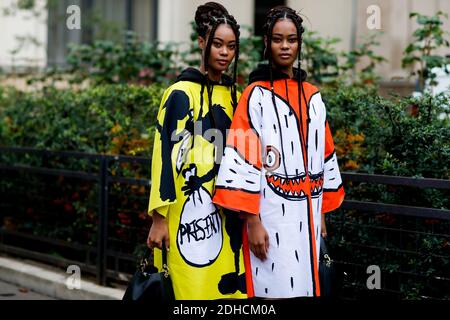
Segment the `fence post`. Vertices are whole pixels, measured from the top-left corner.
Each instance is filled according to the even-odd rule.
[[[97,245],[97,283],[104,286],[106,285],[107,249],[107,239],[108,217],[108,191],[109,189],[107,177],[108,171],[108,165],[109,161],[107,156],[101,156],[100,171],[99,210],[97,236],[98,236]]]

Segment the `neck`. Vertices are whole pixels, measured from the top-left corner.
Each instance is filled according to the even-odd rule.
[[[221,72],[219,71],[209,69],[208,72],[208,78],[213,81],[218,82],[220,82],[221,78]],[[202,63],[200,67],[200,71],[204,74],[205,74],[205,67],[203,63]]]
[[[275,69],[288,75],[290,77],[288,78],[293,78],[294,75],[293,70],[293,66],[291,65],[292,66],[284,67],[276,66]]]

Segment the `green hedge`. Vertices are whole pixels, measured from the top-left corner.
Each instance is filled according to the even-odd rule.
[[[18,91],[12,88],[0,90],[0,145],[34,147],[42,149],[59,150],[70,150],[95,153],[142,155],[148,156],[152,143],[156,118],[161,96],[164,88],[156,84],[149,87],[145,87],[133,85],[105,85],[93,87],[78,91],[72,90],[59,90],[48,87],[43,91],[27,93]]]

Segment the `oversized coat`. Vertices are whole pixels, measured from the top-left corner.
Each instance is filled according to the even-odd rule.
[[[244,256],[248,297],[281,298],[315,296],[320,296],[320,288],[318,270],[321,228],[321,215],[339,207],[345,197],[332,137],[326,117],[326,110],[318,88],[307,82],[302,82],[304,95],[299,106],[297,80],[280,73],[274,73],[274,98],[272,94],[267,68],[259,71],[259,79],[251,83],[243,92],[232,122],[215,188],[214,203],[228,209],[258,215],[269,236],[268,258],[263,262],[249,250],[246,227],[244,225]]]
[[[170,249],[168,253],[168,266],[175,293],[175,298],[184,300],[201,299],[247,298],[242,250],[242,224],[237,217],[232,215],[228,218],[221,209],[212,203],[212,195],[218,167],[215,160],[215,148],[221,139],[212,139],[211,129],[218,129],[225,137],[225,130],[229,128],[233,111],[231,100],[230,87],[227,83],[212,83],[212,100],[210,105],[203,75],[197,69],[189,68],[181,74],[177,82],[165,91],[158,114],[152,159],[150,200],[148,209],[150,214],[155,211],[164,216],[168,224],[170,240]],[[155,249],[154,256],[155,266],[161,268],[161,250]]]

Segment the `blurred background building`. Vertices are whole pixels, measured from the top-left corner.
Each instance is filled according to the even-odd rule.
[[[207,0],[96,0],[2,0],[0,4],[0,67],[4,70],[19,69],[25,67],[41,68],[48,66],[64,64],[67,51],[67,44],[72,42],[77,44],[90,43],[96,39],[113,39],[119,35],[121,30],[133,30],[145,40],[154,41],[188,43],[190,39],[191,28],[189,24],[193,19],[196,7]],[[410,11],[433,16],[437,11],[450,12],[450,1],[446,0],[316,0],[218,0],[236,17],[240,24],[252,27],[256,34],[261,34],[260,28],[265,14],[270,7],[279,4],[286,4],[301,12],[308,30],[316,31],[321,37],[336,37],[342,40],[336,44],[336,50],[350,50],[356,46],[360,38],[375,32],[382,32],[378,39],[382,45],[375,48],[376,53],[386,58],[388,62],[377,66],[379,74],[384,81],[407,76],[407,71],[401,68],[401,60],[404,49],[411,39],[415,21],[409,18]],[[70,30],[66,27],[67,9],[73,3],[81,8],[81,30]],[[373,17],[373,11],[368,11],[368,7],[376,5],[379,9],[380,17],[380,29],[369,30],[366,22]],[[444,29],[450,30],[450,20],[445,20]],[[19,9],[28,6],[34,10],[25,10]]]

